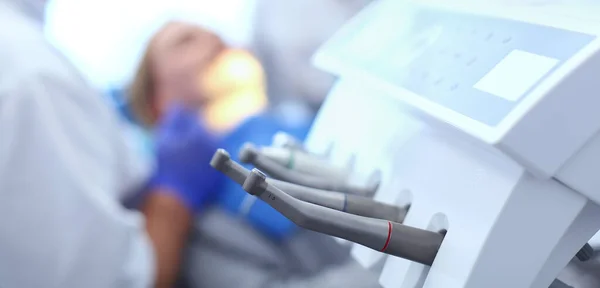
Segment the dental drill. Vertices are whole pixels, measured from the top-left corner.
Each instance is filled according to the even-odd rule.
[[[266,181],[266,175],[254,168],[243,184],[244,190],[266,202],[296,224],[306,229],[345,239],[381,252],[399,257],[426,265],[432,265],[444,238],[444,234],[412,227],[389,221],[364,217],[346,213],[298,200]]]
[[[317,189],[342,192],[350,194],[361,195],[372,197],[379,187],[379,179],[373,179],[380,175],[378,173],[374,173],[371,178],[368,185],[362,186],[349,184],[345,179],[330,179],[326,177],[321,177],[313,175],[307,175],[290,170],[286,168],[262,154],[254,145],[247,143],[241,148],[239,156],[241,162],[251,164],[264,171],[273,177],[280,180],[300,185]]]
[[[291,196],[297,199],[325,207],[352,214],[366,217],[387,220],[399,223],[402,223],[407,213],[408,207],[400,207],[383,203],[377,202],[366,197],[355,195],[350,195],[338,192],[316,189],[302,186],[273,179],[267,179],[269,183],[281,189]],[[223,173],[237,183],[242,185],[251,172],[238,163],[231,159],[229,153],[222,149],[218,149],[215,153],[211,161],[211,166]]]
[[[285,148],[303,152],[308,153],[304,146],[299,140],[292,136],[284,132],[279,131],[275,134],[272,139],[272,146],[275,147]]]
[[[291,170],[297,171],[305,174],[342,180],[347,179],[350,174],[350,170],[335,166],[317,156],[309,154],[305,152],[293,149],[277,147],[261,147],[260,152],[261,154],[275,162]]]

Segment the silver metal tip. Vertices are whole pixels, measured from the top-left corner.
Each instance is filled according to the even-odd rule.
[[[254,145],[252,143],[246,142],[242,147],[240,150],[239,154],[239,158],[241,162],[246,163],[250,163],[255,160],[254,159],[258,153],[258,151]]]
[[[220,171],[224,168],[224,167],[231,159],[230,155],[226,150],[222,149],[217,149],[217,150],[214,154],[210,162],[210,165],[214,168]]]

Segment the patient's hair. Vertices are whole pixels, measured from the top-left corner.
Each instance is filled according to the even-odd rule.
[[[148,45],[135,74],[133,81],[127,90],[130,97],[130,105],[133,116],[138,123],[140,125],[146,128],[151,128],[156,124],[157,118],[154,112],[153,103],[155,97],[154,95],[155,91],[151,59],[150,54],[151,45]]]

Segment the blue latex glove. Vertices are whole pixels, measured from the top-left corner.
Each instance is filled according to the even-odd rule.
[[[172,193],[192,212],[197,212],[208,202],[214,199],[219,181],[221,177],[219,172],[211,167],[209,162],[217,148],[215,140],[200,122],[196,112],[179,106],[174,106],[167,113],[157,128],[156,135],[157,170],[151,182],[152,188],[167,188],[165,189],[151,189],[163,193]]]

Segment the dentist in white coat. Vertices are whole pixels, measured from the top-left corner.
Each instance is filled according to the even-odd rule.
[[[185,245],[194,215],[199,212],[211,201],[219,174],[207,164],[216,148],[207,132],[197,120],[197,115],[180,105],[196,95],[186,95],[186,89],[168,76],[155,80],[158,89],[173,96],[173,104],[163,108],[169,111],[157,130],[157,168],[147,183],[139,172],[134,151],[121,134],[123,130],[115,111],[106,103],[101,95],[88,86],[75,68],[45,40],[42,32],[45,0],[0,0],[0,287],[51,288],[172,287],[177,279],[181,252]],[[205,42],[207,48],[203,57],[171,62],[167,65],[185,65],[191,69],[208,62],[222,48],[215,42],[182,29],[176,38],[164,41],[178,55],[184,55],[189,43]],[[144,200],[139,212],[127,210],[120,203],[126,191],[143,190]]]

